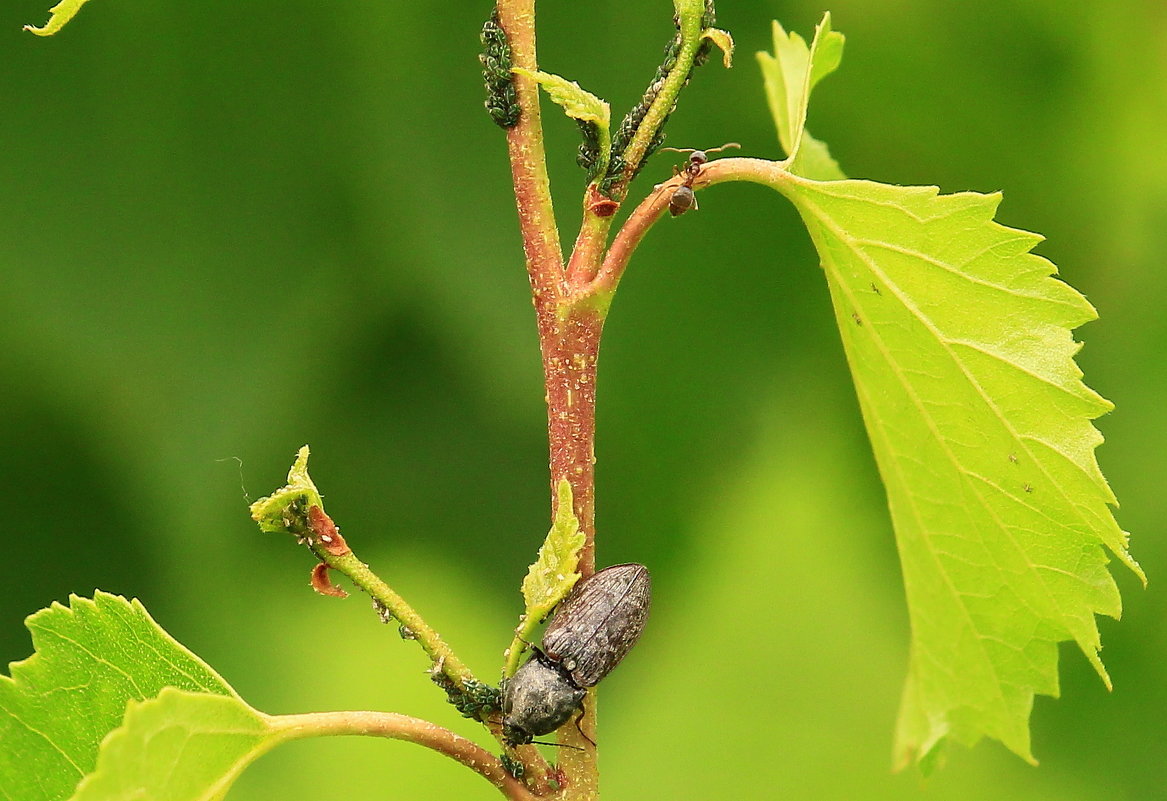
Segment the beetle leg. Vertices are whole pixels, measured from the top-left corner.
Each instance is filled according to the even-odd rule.
[[[586,705],[581,705],[581,710],[580,715],[576,718],[575,723],[577,730],[583,738],[591,744],[593,748],[597,747],[596,742],[591,739],[583,730],[581,725],[582,721],[586,715],[587,710]]]

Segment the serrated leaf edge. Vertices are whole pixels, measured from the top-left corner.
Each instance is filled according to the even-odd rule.
[[[581,87],[578,83],[554,74],[515,66],[511,72],[530,78],[540,85],[552,101],[563,108],[565,114],[574,119],[594,122],[600,125],[606,130],[610,127],[610,108],[609,104]]]
[[[898,292],[898,288],[862,250],[854,245],[859,241],[835,225],[831,215],[817,211],[813,202],[804,195],[795,195],[789,187],[773,186],[788,196],[796,205],[809,211],[814,219],[851,251],[852,255],[896,294],[899,301],[919,322],[930,330],[934,338],[946,351],[951,349],[952,341],[934,328],[930,319]],[[1090,613],[1092,634],[1088,632],[1078,632],[1064,621],[1073,620],[1074,616],[1065,614],[1056,596],[1039,576],[1039,583],[1045,590],[1051,606],[1059,611],[1060,619],[1058,623],[1065,637],[1046,640],[1054,644],[1068,638],[1074,640],[1109,690],[1111,682],[1098,654],[1101,648],[1099,632],[1093,618],[1098,614],[1108,614],[1116,617],[1121,614],[1121,605],[1114,609],[1099,608],[1092,604],[1084,604]],[[941,196],[937,187],[901,187],[905,189],[927,194],[930,198],[952,198],[972,200],[984,213],[981,224],[995,227],[1000,231],[1016,233],[1019,240],[1025,241],[1025,249],[1018,255],[1028,255],[1041,260],[1049,268],[1044,277],[1052,279],[1056,274],[1056,267],[1030,251],[1042,238],[1038,235],[1002,226],[993,219],[1000,199],[999,193],[991,195],[967,192]],[[1104,546],[1138,576],[1146,584],[1145,574],[1127,550],[1128,535],[1119,529],[1112,516],[1108,526],[1094,526],[1086,518],[1081,521],[1095,542]],[[950,359],[964,374],[969,385],[994,412],[1020,447],[1028,448],[1030,439],[1021,437],[1007,416],[1001,411],[978,380],[969,373],[962,360],[950,353]],[[1085,417],[1089,421],[1108,411],[1111,404],[1088,387],[1081,380],[1081,372],[1070,353],[1066,357],[1073,366],[1080,395],[1096,401],[1096,413]],[[1104,499],[1113,504],[1113,496],[1091,453],[1091,460],[1094,470],[1086,469],[1074,459],[1062,454],[1064,458],[1085,474],[1093,485],[1099,480],[1103,483],[1098,488]],[[1030,750],[1029,735],[1029,715],[1027,714],[1016,739],[1005,744],[1028,761],[1037,764]],[[950,735],[947,730],[939,731],[933,728],[929,743],[921,743],[915,757],[923,762],[933,758],[943,739]],[[790,183],[814,188],[826,194],[831,195],[828,183],[801,179],[788,174]],[[831,282],[859,309],[860,305],[854,298],[845,282],[837,275]],[[1079,325],[1097,315],[1083,297],[1082,302],[1089,312],[1078,324],[1057,327],[1070,332]],[[957,469],[964,473],[959,461],[950,451],[944,438],[937,435],[936,440],[949,455]],[[824,269],[831,270],[831,260],[827,251],[818,246],[818,234],[811,230],[822,256]],[[917,410],[932,428],[930,416],[917,397],[916,402]],[[1091,452],[1103,440],[1095,427],[1089,426],[1096,436],[1092,438]],[[1075,507],[1065,495],[1065,490],[1059,482],[1051,481],[1071,507]],[[914,398],[916,392],[900,378],[906,392]],[[996,669],[991,657],[986,656],[986,662],[992,669]],[[1041,441],[1043,445],[1061,453],[1053,444]],[[1037,688],[1028,688],[1030,700],[1037,692]],[[1118,537],[1111,536],[1110,528],[1119,531]],[[890,463],[894,470],[899,468],[895,459]],[[906,501],[914,506],[914,499],[910,494]],[[862,394],[863,388],[856,382],[856,389]],[[1034,458],[1034,464],[1042,466],[1041,460]],[[992,510],[986,508],[986,513],[995,518]],[[1053,694],[1057,693],[1055,672]],[[978,500],[983,504],[983,497],[976,492]],[[896,207],[905,213],[911,214],[910,210]],[[894,365],[895,361],[888,356],[888,363]],[[887,351],[885,346],[877,345],[882,350]],[[844,183],[871,183],[850,181]],[[1033,376],[1047,382],[1042,376]],[[1058,302],[1046,297],[1049,302]]]
[[[222,798],[245,769],[256,760],[283,742],[294,738],[294,734],[272,726],[270,717],[252,707],[236,695],[228,696],[212,693],[195,692],[172,687],[165,687],[155,696],[139,701],[132,700],[128,703],[122,724],[110,731],[101,742],[98,754],[98,762],[94,770],[83,777],[68,800],[74,801],[86,791],[88,785],[102,777],[102,756],[111,744],[116,744],[119,738],[131,736],[135,720],[130,719],[149,711],[151,707],[169,703],[178,698],[205,696],[222,699],[227,698],[238,703],[264,725],[262,731],[218,729],[215,734],[244,734],[263,738],[260,743],[236,760],[229,771],[223,774],[201,794],[197,797],[197,801],[217,801]]]
[[[23,25],[23,30],[43,37],[55,34],[76,15],[87,0],[62,0],[50,9],[50,17],[44,26],[38,27],[31,25]]]
[[[534,563],[530,566],[521,586],[525,607],[515,631],[514,639],[504,654],[503,677],[509,677],[517,668],[519,659],[529,643],[531,634],[540,623],[571,590],[582,575],[577,571],[580,551],[586,540],[574,511],[572,490],[569,482],[562,478],[557,486],[557,502],[555,518]],[[562,560],[557,553],[567,554]]]

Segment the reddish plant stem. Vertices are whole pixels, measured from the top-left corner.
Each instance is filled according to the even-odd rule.
[[[554,309],[542,306],[538,321],[544,368],[547,407],[553,516],[558,502],[557,486],[561,479],[567,480],[572,489],[574,512],[586,541],[580,553],[578,570],[585,579],[595,572],[595,423],[596,381],[600,341],[608,304],[605,297],[587,293],[572,301],[565,301]],[[593,801],[598,798],[598,768],[596,760],[596,703],[594,687],[585,698],[581,731],[569,724],[558,731],[559,742],[567,746],[558,757],[565,783],[566,797],[575,801]]]
[[[567,281],[570,286],[583,286],[593,279],[600,265],[611,219],[600,217],[585,208],[582,225],[567,266]]]
[[[541,124],[538,84],[528,77],[516,73],[514,77],[520,111],[519,123],[507,130],[508,148],[521,232],[532,289],[537,299],[548,292],[563,293],[564,262],[550,192]],[[514,66],[534,71],[538,68],[536,54],[534,0],[498,0],[499,23],[508,37]]]
[[[585,544],[581,552],[579,570],[585,578],[595,571],[594,542],[595,531],[594,450],[597,361],[605,310],[585,302],[540,309],[538,324],[543,360],[547,408],[550,458],[550,485],[553,506],[558,503],[556,488],[561,479],[567,480],[572,489],[575,515],[585,536]]]
[[[520,122],[508,131],[508,146],[528,273],[533,294],[544,367],[550,451],[550,493],[554,518],[558,481],[565,478],[573,489],[575,513],[587,540],[581,555],[581,571],[586,577],[594,571],[594,476],[595,380],[599,341],[606,307],[570,301],[566,272],[554,217],[546,169],[537,84],[526,76],[515,74],[520,110]],[[515,67],[537,70],[534,22],[534,0],[499,0],[499,21],[508,37]],[[599,253],[587,253],[586,260],[598,265]],[[586,241],[593,244],[597,238],[594,232]]]
[[[660,218],[669,204],[670,197],[675,189],[686,182],[683,174],[675,177],[655,188],[653,193],[643,200],[630,215],[618,233],[606,255],[597,274],[586,290],[600,297],[610,298],[615,291],[633,253],[649,230]],[[799,179],[787,172],[785,163],[753,158],[723,158],[707,163],[691,185],[695,191],[720,183],[731,181],[742,181],[762,184],[781,191],[783,183],[796,183]]]
[[[360,711],[347,712],[326,712],[268,717],[269,725],[284,739],[288,740],[325,735],[353,735],[376,736],[412,742],[449,756],[478,773],[494,785],[511,801],[534,801],[537,797],[522,783],[507,772],[497,757],[471,741],[433,723],[401,714]]]
[[[633,253],[646,233],[659,218],[668,206],[672,192],[685,181],[683,176],[677,176],[658,188],[638,205],[621,228],[606,255],[590,287],[591,290],[609,297],[614,293]]]
[[[542,349],[549,420],[552,520],[557,502],[556,484],[565,477],[573,489],[575,513],[587,538],[580,568],[588,576],[594,569],[594,499],[591,443],[594,435],[594,395],[595,357],[603,315],[580,315],[568,309],[566,271],[555,219],[547,171],[537,83],[520,73],[514,77],[520,110],[519,122],[506,133],[520,228]],[[499,22],[508,37],[514,66],[537,71],[534,0],[497,0]],[[514,751],[529,773],[544,780],[550,767],[535,748],[522,748]],[[584,785],[595,782],[595,763],[593,759],[563,775],[568,784]],[[581,346],[589,341],[591,358],[578,358]]]
[[[571,259],[565,267],[555,224],[546,171],[536,83],[522,75],[515,76],[521,114],[519,124],[508,131],[508,145],[529,278],[533,294],[544,370],[550,457],[550,493],[553,519],[557,511],[559,481],[566,480],[572,488],[574,513],[586,538],[580,556],[579,571],[585,578],[595,572],[595,414],[597,365],[602,331],[610,300],[636,246],[667,205],[673,186],[685,180],[678,177],[645,200],[626,223],[606,257],[603,253],[614,209],[595,202],[603,200],[589,196],[585,203],[584,218]],[[560,766],[565,783],[563,797],[583,801],[598,798],[598,775],[595,750],[573,727],[565,727],[559,732],[560,742],[578,747],[561,755]],[[534,0],[498,0],[500,24],[507,33],[515,66],[535,70]],[[665,106],[672,102],[682,85],[697,44],[698,24],[689,18],[687,61],[676,73],[677,81]],[[588,739],[595,741],[595,696],[590,691],[584,705]],[[650,138],[660,122],[637,134]]]

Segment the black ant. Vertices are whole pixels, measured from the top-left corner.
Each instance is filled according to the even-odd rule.
[[[693,188],[693,184],[700,174],[703,167],[707,162],[710,154],[733,148],[741,148],[740,144],[733,142],[715,148],[705,150],[682,148],[663,147],[659,150],[688,153],[689,157],[683,168],[674,168],[674,175],[684,174],[684,182],[675,188],[669,200],[669,209],[671,216],[676,217],[690,210],[699,208]]]

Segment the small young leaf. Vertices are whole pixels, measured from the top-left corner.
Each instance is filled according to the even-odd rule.
[[[153,698],[166,686],[232,698],[237,696],[218,674],[159,627],[139,602],[97,591],[93,600],[71,597],[68,609],[56,603],[26,619],[36,651],[32,658],[10,665],[11,678],[0,675],[0,780],[3,797],[23,801],[59,801],[68,797],[80,780],[94,768],[101,739],[121,724],[128,702]]]
[[[63,0],[50,9],[50,20],[42,27],[37,27],[30,25],[24,25],[23,30],[31,32],[39,36],[50,36],[58,31],[75,16],[87,0]]]
[[[562,479],[557,486],[558,499],[555,519],[534,563],[530,567],[521,587],[525,603],[525,611],[516,630],[515,640],[508,650],[504,674],[510,676],[517,667],[524,643],[539,624],[570,591],[581,576],[578,572],[579,552],[586,540],[573,509],[573,496],[570,484]]]
[[[903,569],[912,631],[908,677],[898,722],[896,751],[899,764],[934,765],[946,738],[970,745],[988,734],[1031,762],[1028,719],[1035,693],[1058,694],[1057,642],[1074,639],[1108,686],[1094,614],[1118,617],[1122,603],[1108,567],[1107,549],[1143,578],[1109,507],[1115,501],[1093,454],[1102,438],[1090,422],[1112,406],[1083,384],[1073,357],[1079,348],[1070,331],[1097,316],[1088,301],[1054,276],[1053,264],[1029,252],[1042,238],[992,221],[1000,196],[971,193],[939,195],[935,187],[897,187],[862,181],[813,182],[790,176],[774,186],[795,203],[820,254],[859,400],[887,493]]]
[[[790,160],[790,172],[817,180],[838,180],[844,177],[823,143],[813,139],[805,129],[810,94],[817,83],[837,68],[841,60],[844,41],[843,34],[832,31],[829,12],[816,28],[815,36],[809,49],[802,37],[792,32],[788,34],[777,21],[773,23],[775,53],[758,52],[757,57],[762,70],[768,102],[777,127],[780,141]]]
[[[306,444],[298,452],[297,457],[288,474],[287,484],[270,495],[259,499],[250,506],[250,514],[264,532],[288,533],[291,507],[299,502],[300,509],[291,514],[295,517],[303,519],[299,521],[306,526],[308,511],[313,506],[323,508],[322,497],[308,473],[307,466],[309,455],[309,448]]]
[[[584,546],[585,538],[573,510],[573,497],[570,485],[565,479],[558,483],[558,504],[554,522],[539,552],[536,562],[531,565],[522,585],[522,589],[528,616],[540,619],[550,612],[570,591],[580,576],[576,571],[579,560],[579,550]]]
[[[610,127],[610,107],[606,102],[583,89],[575,82],[571,82],[558,75],[516,67],[511,71],[535,80],[547,93],[551,100],[562,107],[567,116],[580,120],[599,123],[605,131]]]
[[[708,28],[702,32],[702,38],[710,40],[722,51],[723,57],[723,66],[727,69],[732,68],[732,60],[734,49],[734,42],[731,34],[727,31],[715,28]]]
[[[199,693],[166,688],[155,698],[139,703],[131,702],[122,725],[103,741],[95,770],[83,780],[69,801],[130,801],[134,799],[153,799],[169,801],[217,801],[223,797],[246,766],[286,738],[269,726],[265,717],[236,697]]]

